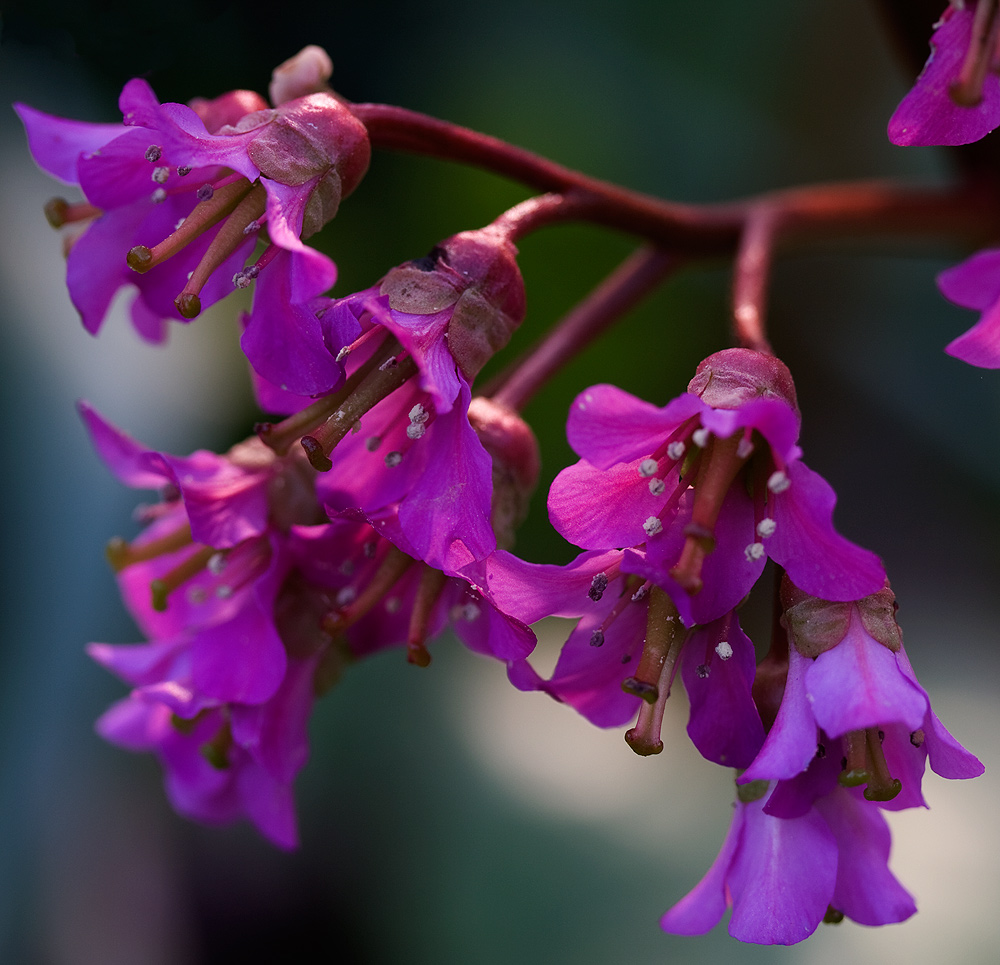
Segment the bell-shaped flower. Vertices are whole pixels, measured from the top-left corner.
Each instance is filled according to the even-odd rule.
[[[684,935],[704,934],[715,926],[729,907],[732,911],[728,933],[742,942],[791,945],[810,936],[822,921],[836,922],[845,917],[870,926],[903,921],[917,911],[912,898],[889,871],[890,833],[878,807],[853,791],[835,785],[809,800],[793,815],[777,817],[767,808],[783,785],[759,783],[741,788],[729,832],[714,864],[699,884],[661,918],[661,927],[668,932]]]
[[[206,306],[261,276],[271,284],[272,295],[251,312],[249,330],[257,344],[313,338],[318,357],[310,366],[292,373],[291,390],[306,393],[327,391],[342,374],[332,358],[319,356],[322,340],[317,329],[300,333],[302,307],[331,287],[337,275],[332,261],[303,242],[334,216],[341,199],[354,189],[366,170],[370,153],[365,127],[329,92],[312,93],[270,108],[258,94],[240,91],[191,105],[160,104],[146,82],[136,79],[127,83],[120,98],[123,125],[93,125],[53,117],[18,104],[35,159],[49,173],[82,189],[86,202],[77,206],[55,201],[48,209],[54,224],[92,221],[72,243],[66,268],[69,291],[87,329],[96,334],[118,289],[133,285],[140,291],[131,309],[139,333],[154,341],[163,338],[163,318],[193,318]],[[260,237],[269,243],[255,263],[245,264]]]
[[[586,389],[574,402],[568,424],[569,441],[582,460],[559,474],[550,491],[549,512],[554,525],[568,540],[586,549],[641,548],[627,552],[622,566],[670,592],[686,623],[709,623],[735,608],[756,582],[768,557],[785,568],[801,587],[828,599],[851,600],[876,591],[885,580],[879,559],[837,534],[831,521],[836,498],[829,484],[802,463],[798,445],[799,417],[791,375],[778,359],[745,349],[729,349],[703,360],[686,393],[660,409],[607,384]]]
[[[789,636],[788,668],[777,715],[758,756],[740,778],[740,782],[792,779],[807,769],[822,745],[825,755],[843,761],[838,777],[845,786],[866,786],[865,796],[895,810],[924,804],[920,782],[928,755],[934,771],[947,778],[971,778],[983,773],[982,764],[956,741],[935,716],[926,693],[917,681],[902,646],[901,632],[895,621],[895,599],[887,584],[880,592],[858,601],[837,603],[819,600],[801,592],[786,578],[782,585],[783,621]],[[829,741],[842,739],[843,754],[836,754]]]

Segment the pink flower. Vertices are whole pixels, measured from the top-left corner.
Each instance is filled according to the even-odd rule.
[[[950,3],[945,9],[931,39],[931,55],[912,89],[898,106],[889,122],[887,135],[897,145],[962,145],[978,140],[1000,125],[1000,86],[995,75],[1000,55],[1000,22],[993,2],[969,0],[965,3]]]
[[[948,354],[978,367],[994,369],[1000,368],[1000,249],[989,249],[977,253],[962,263],[943,272],[937,279],[940,290],[951,301],[963,307],[977,310],[982,313],[979,322],[971,329],[952,341],[945,350]]]
[[[728,933],[743,942],[790,945],[809,937],[823,920],[837,921],[846,916],[864,925],[878,925],[905,920],[916,911],[912,898],[888,870],[891,834],[877,806],[835,784],[822,791],[824,766],[821,760],[809,775],[815,791],[795,813],[779,817],[768,812],[769,805],[780,792],[782,784],[742,789],[727,838],[714,864],[699,884],[660,919],[663,930],[682,935],[702,934],[712,929],[728,908],[733,908]]]
[[[308,394],[328,390],[340,379],[340,369],[323,349],[318,322],[304,308],[336,280],[333,262],[302,242],[335,215],[340,199],[351,192],[366,171],[370,151],[364,126],[330,93],[314,93],[271,108],[252,92],[232,92],[214,101],[161,105],[144,80],[129,81],[120,97],[123,125],[94,125],[49,116],[18,104],[35,159],[50,174],[82,188],[87,204],[54,206],[55,222],[95,219],[72,245],[66,269],[70,293],[88,331],[96,334],[118,289],[134,285],[140,291],[132,306],[132,319],[142,336],[158,342],[163,336],[162,319],[179,315],[188,320],[236,287],[247,287],[259,274],[264,284],[263,305],[255,305],[248,325],[256,344],[276,346],[291,340],[302,356],[310,345],[317,358],[289,376],[291,390]],[[253,266],[243,267],[263,230],[270,244]],[[265,352],[251,360],[262,366],[265,377],[274,378]]]
[[[769,557],[785,568],[799,586],[827,599],[850,600],[876,591],[885,580],[879,559],[840,536],[831,524],[836,495],[825,481],[802,463],[798,446],[799,418],[791,377],[780,360],[744,349],[730,349],[708,357],[700,366],[686,393],[659,409],[611,386],[595,386],[579,395],[571,410],[567,436],[582,460],[559,474],[550,491],[549,512],[554,525],[567,539],[588,550],[627,546],[622,570],[640,575],[670,593],[686,623],[708,623],[731,611],[750,591]]]

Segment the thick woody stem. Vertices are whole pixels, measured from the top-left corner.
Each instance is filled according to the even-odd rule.
[[[585,216],[588,221],[632,233],[667,248],[683,251],[688,258],[730,254],[738,247],[751,213],[765,206],[781,212],[786,226],[782,237],[801,242],[839,237],[957,236],[975,242],[986,238],[1000,204],[995,188],[985,180],[942,189],[918,189],[887,181],[819,185],[783,190],[724,204],[693,205],[672,203],[583,175],[495,138],[412,111],[387,105],[354,103],[350,109],[365,124],[374,147],[402,150],[470,164],[516,180],[541,191],[592,197],[593,203]]]
[[[642,248],[632,254],[578,305],[573,308],[539,344],[496,380],[500,387],[495,391],[486,391],[497,401],[519,412],[551,376],[579,354],[591,341],[616,322],[656,288],[677,265],[679,260],[675,255],[659,249]]]

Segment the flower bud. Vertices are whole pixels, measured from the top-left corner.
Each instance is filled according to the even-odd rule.
[[[188,105],[199,117],[210,134],[216,134],[224,127],[234,127],[247,115],[269,110],[269,106],[262,96],[252,90],[233,90],[212,99],[196,98],[189,101]]]
[[[705,403],[717,409],[734,409],[756,398],[780,398],[798,413],[796,394],[791,374],[786,366],[775,357],[744,348],[732,348],[712,354],[701,362],[688,386],[689,392],[702,398]]]
[[[269,87],[269,94],[273,105],[278,106],[290,101],[313,93],[324,92],[328,89],[326,85],[333,73],[333,64],[325,49],[316,45],[308,45],[291,58],[274,69]]]
[[[516,530],[527,514],[529,502],[536,486],[540,469],[540,457],[537,439],[529,426],[515,411],[484,397],[472,398],[468,412],[469,421],[492,459],[493,475],[492,522],[500,549],[509,549],[513,546]]]

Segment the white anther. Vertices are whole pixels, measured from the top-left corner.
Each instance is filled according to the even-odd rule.
[[[398,361],[394,355],[384,361],[379,367],[379,371],[386,371],[394,367],[398,364]]]
[[[224,554],[220,553],[216,553],[210,557],[206,565],[210,573],[215,576],[220,575],[224,569],[226,564],[226,560]]]
[[[450,615],[452,621],[474,622],[480,615],[481,611],[478,605],[472,602],[461,605],[457,605],[451,608]]]
[[[692,440],[697,447],[702,448],[706,446],[711,434],[707,428],[702,427],[692,432]]]
[[[233,588],[230,585],[222,584],[216,587],[215,594],[220,599],[226,599],[232,596],[233,592]]]
[[[341,608],[346,606],[353,602],[357,595],[355,587],[347,586],[338,591],[335,598],[336,607]]]
[[[151,177],[154,182],[163,185],[168,178],[170,171],[168,167],[162,166],[154,167]]]
[[[256,219],[247,224],[243,230],[243,235],[248,236],[259,231],[260,229],[260,223]]]
[[[663,494],[666,488],[665,483],[663,480],[656,478],[649,479],[649,491],[654,496],[659,496]]]
[[[649,588],[648,584],[644,584],[638,588],[631,597],[631,602],[638,602],[644,599],[649,593]]]
[[[772,536],[776,530],[776,521],[769,517],[766,517],[759,522],[756,527],[756,532],[759,537],[764,538]]]
[[[658,468],[658,464],[657,460],[651,458],[647,458],[642,460],[638,468],[639,474],[643,477],[649,477],[654,476]]]
[[[745,549],[745,557],[748,562],[752,562],[760,559],[765,556],[765,549],[762,543],[756,542],[748,545]]]
[[[754,445],[750,438],[744,436],[738,444],[737,453],[738,458],[745,459],[749,457],[754,450]]]
[[[790,487],[791,483],[786,473],[781,470],[777,470],[768,477],[767,487],[771,492],[776,494],[784,492]]]
[[[336,362],[343,362],[347,358],[351,350],[347,345],[341,348],[336,357]]]
[[[396,451],[392,451],[385,456],[384,461],[385,465],[389,468],[393,468],[397,466],[401,463],[403,457],[401,452]]]
[[[162,187],[154,190],[151,196],[151,201],[155,204],[159,204],[166,200],[167,196],[167,192]]]
[[[663,527],[662,521],[657,516],[650,516],[642,525],[647,537],[654,537],[662,531]]]
[[[721,641],[715,646],[715,651],[721,660],[725,661],[731,658],[734,652],[732,646],[726,641]]]
[[[670,459],[674,461],[678,461],[684,456],[686,449],[685,442],[678,440],[670,443],[667,448],[667,454]]]
[[[426,426],[420,423],[412,423],[407,426],[406,433],[407,437],[411,440],[418,440],[426,433]]]
[[[187,219],[185,218],[180,218],[176,223],[173,230],[176,231],[180,229]]]
[[[421,424],[426,423],[429,419],[429,414],[422,404],[418,403],[411,408],[408,414],[409,421],[413,424]]]

